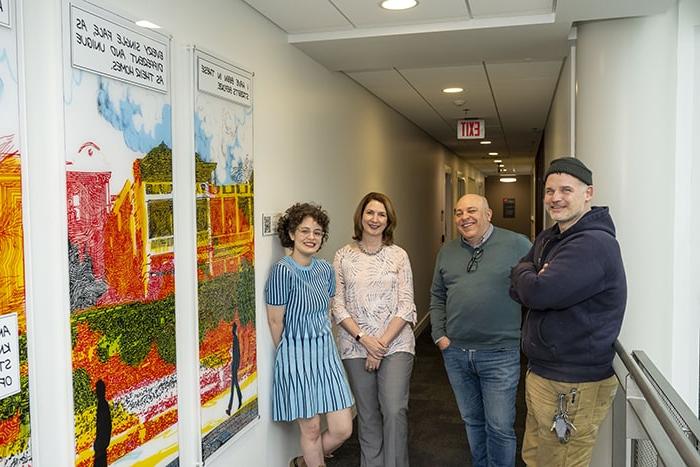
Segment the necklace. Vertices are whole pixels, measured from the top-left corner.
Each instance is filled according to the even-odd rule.
[[[360,251],[366,255],[371,256],[377,255],[383,249],[384,245],[385,244],[381,243],[378,249],[374,251],[370,251],[366,249],[363,246],[360,242],[357,242],[357,245]]]

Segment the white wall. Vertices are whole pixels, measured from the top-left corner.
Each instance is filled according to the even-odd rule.
[[[692,151],[692,91],[698,77],[693,78],[694,38],[693,26],[698,24],[697,3],[680,2],[680,19],[675,7],[664,14],[651,17],[586,23],[579,26],[577,52],[576,155],[591,167],[594,174],[595,204],[609,205],[616,224],[627,273],[629,298],[621,339],[628,351],[640,349],[646,352],[693,409],[697,411],[698,375],[698,300],[694,269],[690,263],[691,252],[697,253],[697,247],[692,246],[691,222],[698,222],[698,179],[691,180],[693,170],[697,171],[697,145]]]
[[[287,43],[286,34],[239,0],[208,0],[206,4],[179,2],[176,8],[168,0],[113,0],[99,3],[135,19],[145,18],[161,25],[173,36],[176,47],[195,44],[232,61],[255,73],[254,84],[255,220],[264,212],[280,212],[296,201],[319,201],[331,216],[331,238],[320,254],[330,260],[335,250],[351,239],[352,213],[361,196],[370,190],[385,191],[394,201],[400,218],[396,241],[406,248],[412,260],[419,317],[425,317],[434,257],[440,245],[441,223],[439,213],[444,203],[443,176],[445,165],[483,183],[483,176],[345,76],[327,70]],[[27,29],[27,80],[34,88],[44,86],[28,96],[29,132],[27,148],[30,161],[27,177],[44,185],[31,188],[28,207],[36,214],[29,218],[30,229],[43,231],[29,239],[32,261],[28,283],[34,283],[30,311],[35,333],[29,349],[36,359],[32,417],[37,465],[70,465],[72,461],[72,429],[70,393],[70,338],[67,308],[65,197],[65,180],[62,148],[60,14],[59,1],[26,0],[23,5]],[[269,266],[283,254],[276,239],[256,235],[256,265],[260,422],[206,465],[284,465],[298,450],[296,427],[270,422],[270,396],[272,345],[267,328],[262,293]],[[197,432],[196,417],[192,411],[180,410],[181,437]],[[193,439],[181,439],[181,465],[192,466],[197,459]],[[42,215],[55,220],[55,225],[47,229],[42,225]],[[54,357],[57,348],[59,365]]]
[[[673,384],[697,415],[700,410],[698,400],[700,348],[700,289],[696,285],[696,268],[700,261],[700,246],[693,240],[700,227],[700,2],[689,0],[680,0],[678,10],[676,116],[676,152],[674,230],[674,312],[678,315],[673,324],[674,346],[672,364]]]
[[[571,76],[571,58],[567,57],[561,70],[557,87],[553,99],[544,133],[544,141],[545,167],[547,167],[552,160],[561,157],[571,155],[571,134],[572,130],[571,113],[571,85],[572,81]]]
[[[575,151],[571,148],[575,145],[575,125],[573,112],[575,112],[574,91],[573,85],[575,72],[575,45],[571,45],[570,54],[564,61],[550,109],[544,133],[544,171],[553,160],[561,157],[574,155]],[[544,209],[542,215],[544,229],[552,226],[553,222]],[[536,188],[533,182],[533,198]],[[542,199],[538,199],[534,202],[541,203]],[[534,206],[532,212],[535,213]]]

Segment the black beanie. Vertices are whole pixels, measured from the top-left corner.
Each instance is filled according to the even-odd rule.
[[[555,173],[565,173],[575,177],[587,185],[592,185],[592,172],[580,160],[573,157],[562,157],[552,161],[546,172],[544,180],[546,182],[548,175]]]

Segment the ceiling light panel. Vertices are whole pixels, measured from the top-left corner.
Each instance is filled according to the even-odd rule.
[[[405,10],[395,11],[385,10],[379,6],[381,0],[367,0],[363,1],[353,0],[331,0],[352,23],[359,28],[366,27],[391,26],[413,24],[429,23],[439,21],[458,21],[468,19],[468,12],[464,0],[419,0],[416,7]],[[295,5],[296,2],[287,2]]]
[[[150,21],[143,19],[145,20],[139,20],[134,23],[138,26],[149,29],[161,29],[161,26]]]
[[[380,4],[381,7],[388,10],[400,11],[412,8],[416,6],[418,2],[415,0],[383,0]]]
[[[499,17],[508,16],[512,17],[519,16],[540,15],[553,13],[552,9],[554,4],[553,0],[501,0],[497,1],[491,0],[467,0],[474,18],[491,17]]]
[[[249,5],[272,21],[279,27],[290,34],[326,31],[351,30],[354,26],[327,0],[302,0],[291,2],[281,2],[277,0],[243,0]]]

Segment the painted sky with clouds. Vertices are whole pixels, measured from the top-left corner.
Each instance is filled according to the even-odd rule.
[[[253,151],[252,114],[252,108],[237,104],[200,92],[197,97],[195,120],[195,140],[196,150],[205,161],[218,163],[215,174],[215,183],[220,185],[249,182],[252,176]],[[248,170],[239,171],[239,166],[247,164]]]
[[[133,161],[144,156],[149,150],[163,142],[172,148],[171,111],[169,96],[153,91],[79,70],[70,70],[70,75],[66,82],[65,97],[66,151],[67,170],[93,172],[112,172],[109,189],[113,195],[118,194],[127,179],[133,180],[132,167]],[[100,149],[93,148],[92,155],[85,149],[80,151],[81,147],[89,141]]]

